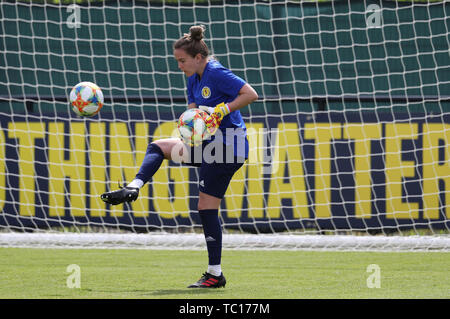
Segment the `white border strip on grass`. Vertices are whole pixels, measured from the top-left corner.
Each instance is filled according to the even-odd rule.
[[[256,235],[248,234],[223,234],[223,249],[268,249],[291,250],[333,250],[362,251],[450,251],[450,236],[364,236],[342,235],[304,235],[260,234]],[[0,233],[0,247],[56,248],[72,248],[133,249],[186,249],[197,250],[206,248],[203,234],[174,234],[166,233],[132,234],[84,233],[12,233]]]

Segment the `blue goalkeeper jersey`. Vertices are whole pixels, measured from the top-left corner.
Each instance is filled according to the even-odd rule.
[[[246,83],[243,79],[235,75],[228,69],[223,66],[216,60],[210,60],[207,64],[201,78],[196,73],[188,78],[187,88],[188,104],[195,103],[197,107],[203,105],[213,107],[223,102],[226,104],[236,99],[240,90]],[[219,127],[223,137],[224,144],[229,145],[234,144],[234,148],[235,156],[248,158],[248,144],[246,127],[239,110],[236,110],[224,117]],[[217,132],[214,138],[218,136]]]

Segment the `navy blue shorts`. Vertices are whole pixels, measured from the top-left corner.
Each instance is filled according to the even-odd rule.
[[[226,146],[221,142],[216,142],[206,142],[199,146],[195,147],[188,147],[190,161],[183,164],[200,168],[199,169],[199,191],[218,198],[223,198],[231,180],[236,171],[241,167],[242,167],[246,159],[241,157],[236,157],[232,148]]]

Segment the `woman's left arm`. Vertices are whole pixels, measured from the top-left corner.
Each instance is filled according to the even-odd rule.
[[[218,104],[215,108],[211,107],[205,106],[200,105],[199,108],[208,112],[211,115],[205,119],[205,123],[209,130],[211,134],[214,134],[219,126],[224,117],[233,111],[238,110],[246,106],[254,101],[258,99],[258,95],[254,89],[250,85],[246,83],[240,90],[238,96],[232,101],[226,104],[222,103]]]
[[[241,88],[241,89],[236,99],[231,102],[228,103],[229,108],[231,113],[232,111],[238,110],[244,107],[257,100],[258,99],[258,95],[256,91],[247,83]]]

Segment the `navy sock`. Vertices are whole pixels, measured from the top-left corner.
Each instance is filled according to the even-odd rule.
[[[154,143],[150,143],[147,149],[146,154],[139,170],[135,178],[142,180],[145,184],[157,171],[161,165],[164,159],[164,155],[160,147]]]
[[[199,210],[199,214],[203,228],[205,238],[208,252],[209,265],[221,265],[222,239],[222,231],[220,222],[218,214],[218,209],[209,209],[207,210]]]

